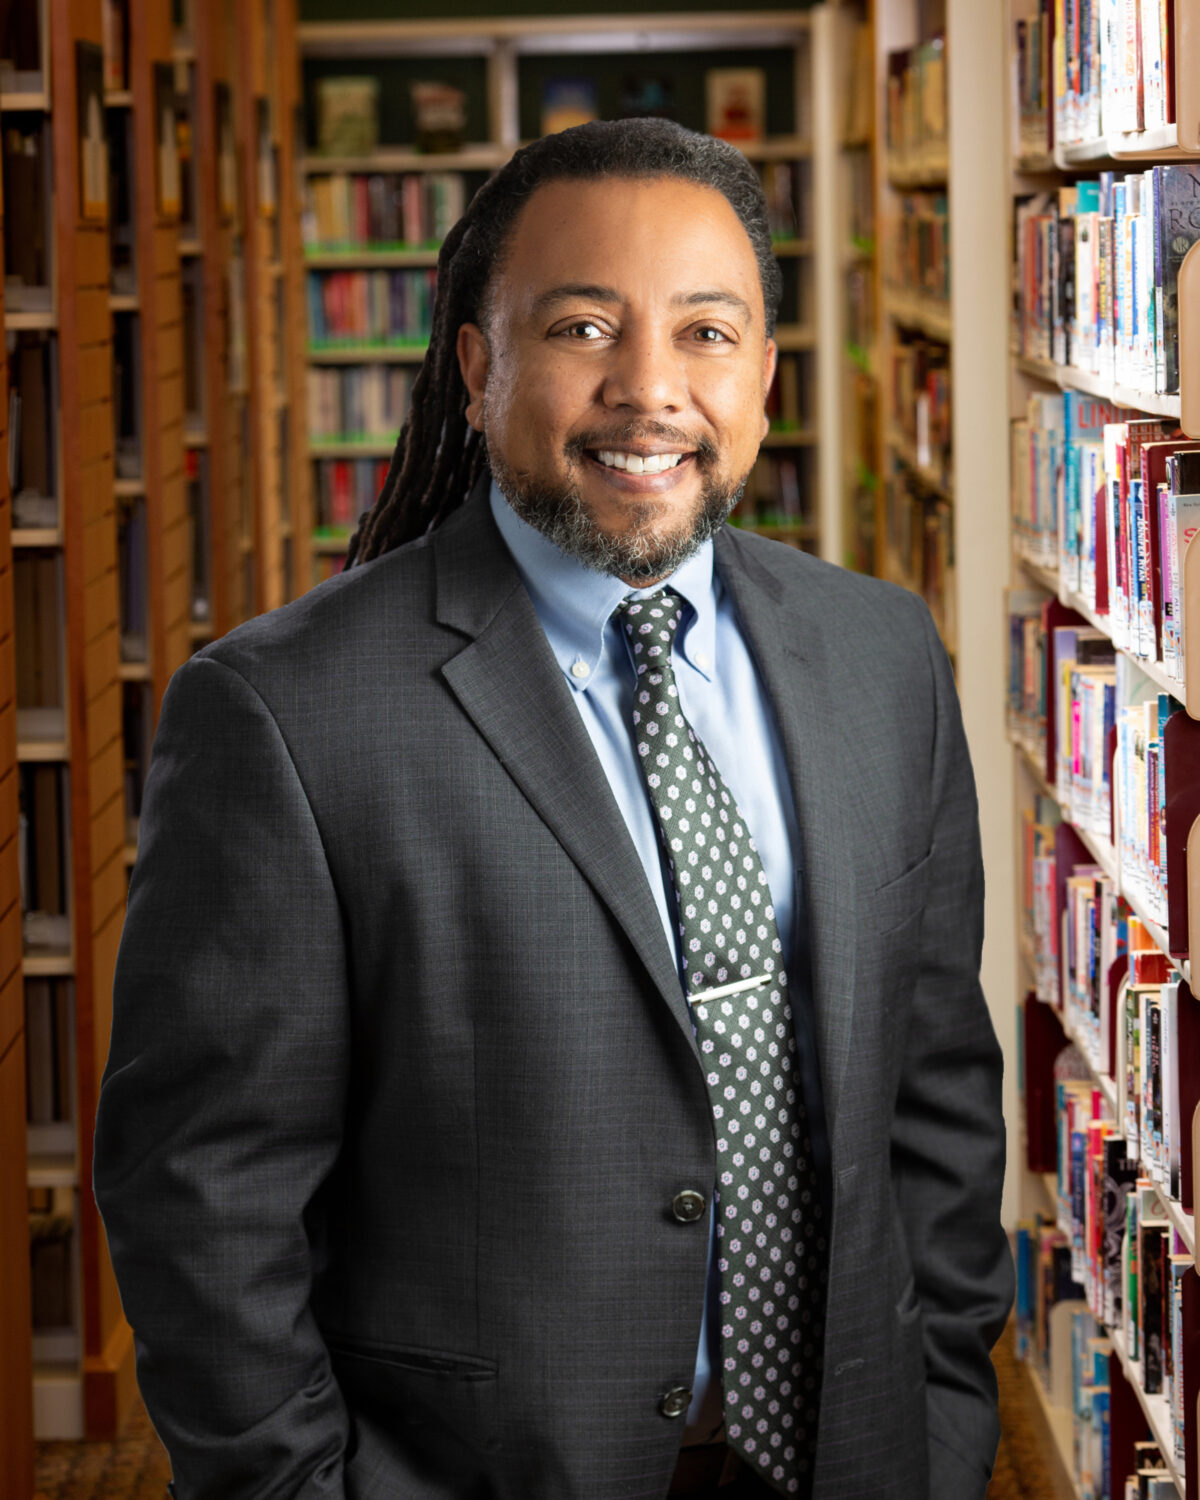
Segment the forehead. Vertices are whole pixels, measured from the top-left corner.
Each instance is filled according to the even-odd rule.
[[[722,192],[706,185],[668,176],[551,181],[535,190],[516,218],[490,289],[494,305],[503,301],[513,313],[529,308],[549,287],[587,283],[608,287],[631,299],[661,295],[673,297],[704,287],[720,286],[741,296],[762,315],[762,292],[756,256],[748,234]]]

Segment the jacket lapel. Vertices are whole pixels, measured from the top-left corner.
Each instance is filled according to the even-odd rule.
[[[822,612],[820,574],[815,566],[809,587],[789,591],[755,558],[746,542],[726,527],[716,537],[716,565],[728,589],[774,708],[793,791],[802,848],[794,852],[808,918],[819,1067],[830,1136],[834,1139],[841,1090],[851,1045],[854,991],[856,882],[842,808],[853,787],[848,764],[852,749],[840,734],[836,707],[846,683],[838,680],[829,660],[829,615]]]
[[[462,650],[444,665],[441,673],[463,708],[510,775],[625,932],[694,1052],[698,1053],[678,974],[644,871],[606,777],[523,584],[491,516],[484,482],[460,510],[431,536],[436,561],[438,621],[471,637]]]

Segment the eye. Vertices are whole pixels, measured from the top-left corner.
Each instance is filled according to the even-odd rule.
[[[558,330],[559,334],[564,335],[574,341],[594,342],[605,337],[605,331],[596,323],[589,319],[581,319],[571,323]]]
[[[715,344],[730,342],[729,337],[725,331],[718,327],[711,325],[704,325],[694,330],[694,337],[700,342]]]

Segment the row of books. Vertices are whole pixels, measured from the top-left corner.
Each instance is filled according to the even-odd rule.
[[[310,366],[307,372],[308,435],[314,441],[394,440],[408,414],[413,378],[412,371],[402,366],[367,365],[363,366]]]
[[[884,263],[889,281],[904,290],[915,291],[947,303],[950,296],[950,243],[947,195],[942,192],[912,192],[899,197],[896,210],[886,221]]]
[[[1178,760],[1191,761],[1190,725],[1175,699],[1146,678],[1126,655],[1116,653],[1104,633],[1075,623],[1045,628],[1046,605],[1039,606],[1031,594],[1010,593],[1009,724],[1034,755],[1048,743],[1055,799],[1040,847],[1051,879],[1055,877],[1057,812],[1119,856],[1122,890],[1140,902],[1150,919],[1167,928],[1171,917],[1167,815],[1168,792],[1178,773],[1168,778],[1169,746],[1176,744]],[[1044,1000],[1057,995],[1058,909],[1042,909],[1032,934],[1039,965],[1045,955],[1049,967],[1039,993]],[[1039,912],[1031,894],[1042,888],[1035,859],[1029,867],[1031,911]],[[1033,715],[1039,705],[1047,715],[1039,724]],[[1033,679],[1042,671],[1044,690]],[[1167,728],[1178,717],[1178,731]]]
[[[945,152],[947,136],[946,49],[944,38],[938,37],[912,47],[890,52],[887,57],[886,144],[889,161],[895,164],[927,160]]]
[[[767,204],[769,230],[773,240],[783,243],[810,237],[812,232],[812,212],[811,165],[807,160],[764,163],[761,169],[762,182]]]
[[[8,429],[8,465],[15,526],[52,526],[57,521],[55,415],[57,404],[57,368],[54,335],[24,330],[7,336]]]
[[[785,354],[778,356],[775,376],[767,397],[765,409],[773,432],[786,433],[804,430],[810,425],[813,407],[812,360],[807,354]]]
[[[74,1190],[63,1186],[29,1188],[29,1219],[31,1274],[32,1325],[35,1334],[67,1329],[74,1326],[76,1301],[73,1264],[74,1220]]]
[[[318,533],[335,534],[350,533],[356,525],[361,514],[373,506],[378,496],[388,469],[388,459],[353,458],[349,459],[321,459],[313,464],[313,480],[314,520]]]
[[[1068,144],[1114,134],[1157,129],[1175,122],[1175,8],[1165,0],[1039,0],[1037,14],[1015,22],[1015,96],[1018,102],[1019,150],[1032,153],[1050,150],[1055,142]]]
[[[50,310],[51,302],[50,214],[51,210],[50,135],[43,120],[35,117],[15,120],[10,116],[0,131],[0,165],[3,175],[3,232],[5,299],[8,311]]]
[[[890,388],[888,398],[893,425],[907,439],[919,468],[946,488],[953,487],[951,388],[949,349],[939,341],[917,338],[895,340],[890,347]]]
[[[954,577],[953,510],[949,502],[933,495],[907,465],[893,457],[886,482],[884,508],[884,533],[890,576],[921,593],[946,639],[953,642],[956,632],[956,599]]]
[[[739,525],[793,528],[813,525],[815,510],[812,463],[808,454],[760,453],[750,474],[742,497],[732,516]]]
[[[22,763],[19,768],[18,791],[18,862],[22,915],[23,944],[25,951],[64,953],[70,951],[70,923],[67,894],[67,801],[62,768],[53,764]]]
[[[1200,442],[1185,439],[1172,421],[1140,418],[1099,398],[1070,391],[1031,396],[1025,416],[1013,423],[1013,523],[1016,546],[1023,555],[1059,572],[1060,580],[1094,612],[1105,617],[1116,645],[1143,659],[1162,663],[1167,673],[1182,681],[1185,651],[1183,623],[1184,571],[1187,547],[1200,522]]]
[[[1200,164],[1177,163],[1124,174],[1110,172],[1028,198],[1017,206],[1014,338],[1021,354],[1076,368],[1143,391],[1174,395],[1180,390],[1178,272],[1187,251],[1200,239]]]
[[[370,271],[339,271],[323,274],[310,272],[308,277],[309,345],[317,349],[350,345],[408,345],[429,340],[436,272],[429,270],[374,270]]]
[[[74,1024],[72,984],[69,980],[27,978],[24,985],[25,1016],[26,1120],[32,1132],[41,1127],[69,1122],[74,1118],[73,1050]]]
[[[310,177],[302,215],[302,235],[308,253],[348,250],[412,250],[438,247],[463,212],[469,197],[467,178],[459,172],[367,173],[330,172]]]

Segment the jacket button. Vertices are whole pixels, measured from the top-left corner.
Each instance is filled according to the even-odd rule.
[[[664,1417],[671,1418],[677,1418],[686,1414],[691,1404],[692,1394],[691,1390],[683,1387],[676,1387],[665,1393],[659,1401],[659,1410]]]
[[[673,1215],[677,1221],[684,1223],[694,1223],[702,1217],[706,1208],[704,1196],[695,1190],[683,1190],[673,1198],[671,1206]]]

